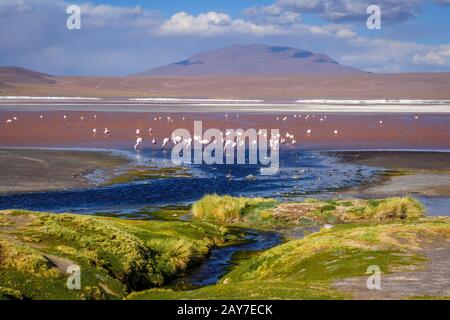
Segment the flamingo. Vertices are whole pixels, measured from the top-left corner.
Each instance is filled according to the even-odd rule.
[[[379,122],[379,125],[382,125],[383,123],[383,121],[381,119]]]
[[[163,141],[161,148],[162,149],[164,149],[165,145],[170,141],[170,138],[164,138]]]
[[[417,120],[419,117],[416,115],[413,117]]]
[[[42,120],[44,118],[43,115],[40,115],[40,119]]]
[[[83,121],[84,120],[84,116],[82,116],[79,118]]]
[[[93,118],[96,119],[97,117],[97,115],[94,115]]]
[[[192,138],[188,138],[188,139],[183,141],[184,144],[188,147],[190,147],[192,142]]]
[[[148,132],[151,134],[152,132],[152,128],[149,128]]]
[[[11,123],[14,121],[12,119],[8,119],[7,121],[6,119],[6,123]]]
[[[18,119],[15,115],[13,118],[14,121],[17,121]]]
[[[278,139],[270,139],[269,142],[269,144],[272,150],[276,150],[278,146],[279,142]]]
[[[307,132],[308,135],[310,135],[312,131],[311,129],[308,129]]]
[[[135,143],[134,149],[136,150],[141,147],[142,143],[144,139],[140,137],[139,136],[136,140],[136,145]]]
[[[63,115],[64,120],[67,120],[67,115]]]
[[[95,129],[92,129],[92,133],[96,134],[97,133],[97,129],[93,128]]]
[[[152,139],[152,144],[156,144],[157,142],[155,138]]]
[[[108,134],[111,132],[107,129],[109,128],[105,128],[104,130],[104,134]]]
[[[180,136],[172,136],[172,142],[173,140],[174,144],[178,144],[179,143],[182,141],[182,137]]]
[[[234,141],[230,140],[226,140],[225,145],[223,150],[226,151],[229,146],[233,146]]]
[[[141,133],[140,129],[136,129],[136,135],[140,135]]]
[[[334,130],[334,135],[337,135],[338,134],[338,130]]]

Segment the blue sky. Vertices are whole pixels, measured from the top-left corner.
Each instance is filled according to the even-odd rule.
[[[285,45],[327,54],[341,63],[372,72],[450,72],[450,0],[234,0],[149,0],[145,1],[101,0],[0,0],[0,65],[18,65],[58,75],[125,75],[184,59],[198,52],[224,47],[236,43],[260,43],[272,45]],[[65,10],[71,3],[81,6],[81,30],[67,30],[66,25],[67,14]],[[369,30],[366,26],[368,4],[378,4],[381,9],[382,30]]]
[[[203,12],[213,11],[226,12],[237,17],[241,16],[243,10],[254,5],[269,5],[274,2],[270,0],[261,0],[257,1],[251,0],[149,0],[145,1],[129,0],[131,1],[116,0],[104,1],[100,0],[90,1],[91,3],[102,4],[106,3],[117,6],[134,6],[139,5],[145,9],[154,10],[159,10],[168,18],[174,14],[181,11],[186,11],[191,13],[197,15]],[[84,1],[76,1],[80,3]]]

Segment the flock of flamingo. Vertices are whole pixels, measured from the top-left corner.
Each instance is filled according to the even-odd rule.
[[[214,139],[212,141],[205,139],[203,139],[199,136],[194,135],[193,139],[189,138],[184,140],[182,136],[176,136],[172,134],[173,136],[162,138],[161,149],[163,149],[171,142],[175,145],[181,143],[185,144],[189,148],[194,141],[199,143],[202,147],[211,143],[216,144],[218,141]],[[224,152],[229,148],[233,148],[244,145],[245,141],[245,136],[242,140],[242,132],[238,131],[236,133],[236,137],[228,137],[232,132],[227,130],[224,135],[220,138],[220,142],[224,145]],[[284,135],[278,134],[269,138],[269,146],[274,150],[279,147],[279,144],[284,144],[295,145],[297,142],[294,135],[287,131]],[[135,150],[142,148],[144,138],[142,137],[143,133],[141,129],[136,129],[136,141],[134,147]],[[294,114],[293,119],[303,119],[307,121],[312,118],[316,118],[316,115],[300,115]],[[153,133],[152,128],[148,128],[148,132],[151,137],[151,141],[154,146],[158,143]],[[18,117],[15,116],[8,119],[6,121],[7,125],[19,120]],[[288,121],[288,116],[276,116],[276,121]],[[324,115],[319,117],[320,124],[321,123],[325,122],[328,116]],[[262,134],[267,139],[267,133],[260,129],[257,133],[258,136]],[[106,126],[103,131],[103,135],[109,135],[111,132]],[[92,128],[92,134],[98,134],[101,132],[96,128]],[[312,129],[307,129],[305,134],[309,137],[312,133]],[[164,118],[169,122],[174,122],[173,118],[169,116]],[[163,117],[154,117],[154,121],[162,121]],[[340,133],[338,130],[334,128],[333,135],[336,136]],[[254,146],[258,142],[254,139],[249,142]],[[67,122],[68,116],[63,114],[63,120]],[[378,123],[381,127],[383,125],[383,121],[379,119]],[[44,115],[39,115],[39,120],[44,120]],[[419,118],[416,114],[413,119],[418,120]],[[82,121],[86,118],[81,115],[80,120]],[[225,114],[226,119],[230,118],[229,114]],[[93,119],[97,119],[97,115],[93,115]],[[235,118],[239,119],[239,115],[235,115]],[[182,121],[185,121],[185,117],[181,117]]]

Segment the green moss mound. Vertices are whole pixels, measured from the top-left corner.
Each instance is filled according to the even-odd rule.
[[[21,211],[1,211],[0,216],[0,283],[3,288],[0,294],[4,297],[23,297],[37,299],[92,299],[121,298],[132,291],[160,285],[205,257],[211,247],[222,244],[225,240],[226,228],[203,222],[159,221],[137,221],[67,214],[52,214]],[[66,286],[67,277],[66,270],[72,263],[81,267],[82,290],[69,290]]]
[[[335,281],[348,277],[365,276],[369,265],[378,265],[383,273],[417,270],[425,267],[426,257],[421,254],[419,250],[433,243],[441,243],[450,239],[450,220],[446,218],[436,218],[432,219],[421,219],[414,222],[409,221],[377,224],[343,224],[330,229],[323,229],[300,240],[294,240],[268,250],[242,263],[220,280],[218,284],[190,291],[179,291],[154,289],[132,294],[127,298],[134,299],[300,299],[343,299],[352,298],[349,294],[345,294],[332,287]]]
[[[276,203],[274,199],[234,197],[230,196],[220,196],[216,194],[211,195],[207,195],[195,203],[192,208],[193,217],[196,219],[213,221],[219,223],[230,223],[242,221],[244,219],[255,219],[259,218],[264,221],[264,209],[272,208]]]
[[[200,220],[205,220],[218,223],[257,225],[301,225],[308,226],[315,225],[365,222],[371,222],[375,223],[392,221],[417,219],[425,215],[424,207],[416,199],[409,197],[397,197],[375,200],[347,199],[338,199],[326,200],[308,199],[302,202],[284,202],[280,203],[272,199],[219,196],[214,194],[205,196],[194,204],[192,210],[194,218]]]

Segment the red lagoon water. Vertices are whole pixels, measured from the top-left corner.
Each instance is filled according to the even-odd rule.
[[[169,137],[172,131],[178,128],[187,128],[193,135],[193,122],[200,119],[203,123],[203,131],[209,128],[226,129],[279,129],[283,137],[287,131],[295,136],[296,145],[286,145],[285,148],[319,149],[423,149],[428,150],[450,149],[450,115],[414,114],[385,114],[371,115],[319,114],[309,115],[298,113],[269,114],[241,113],[219,113],[202,113],[98,112],[66,111],[0,111],[0,147],[63,147],[131,149],[136,141],[136,128],[141,130],[145,148],[155,147],[150,143],[153,137],[158,141],[157,148],[164,137]],[[103,134],[105,127],[111,132],[107,135]],[[7,119],[18,118],[7,124]],[[98,134],[91,133],[94,128],[98,130]],[[312,130],[309,135],[306,130]],[[62,118],[65,114],[67,119]]]

